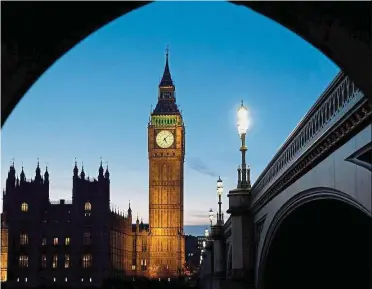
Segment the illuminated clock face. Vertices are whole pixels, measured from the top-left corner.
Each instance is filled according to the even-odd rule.
[[[159,147],[164,148],[168,148],[172,145],[174,141],[174,137],[171,131],[163,130],[158,133],[156,137],[156,143],[157,143]]]

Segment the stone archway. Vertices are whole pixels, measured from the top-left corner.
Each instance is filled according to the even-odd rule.
[[[349,197],[341,193],[331,190],[326,191],[312,190],[303,193],[287,202],[276,215],[269,228],[264,244],[259,266],[258,281],[257,288],[261,289],[282,288],[328,288],[346,288],[365,289],[369,288],[371,263],[370,256],[372,252],[370,245],[372,241],[370,228],[371,214]]]
[[[19,2],[2,2],[2,23],[4,27],[12,27],[12,29],[5,29],[2,34],[2,111],[1,127],[19,101],[37,79],[58,59],[65,53],[90,34],[112,20],[150,2],[112,2],[108,3],[98,2],[91,3],[89,7],[84,5],[76,5],[72,2],[41,3]],[[370,79],[370,69],[369,65],[372,55],[370,48],[370,27],[371,19],[370,12],[371,2],[341,2],[337,3],[317,2],[289,2],[285,3],[273,2],[254,2],[239,2],[233,3],[245,6],[272,19],[296,33],[321,51],[337,64],[365,93],[371,100],[372,96],[372,87]]]

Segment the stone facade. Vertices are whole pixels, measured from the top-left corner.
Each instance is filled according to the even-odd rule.
[[[10,167],[3,197],[2,230],[2,259],[1,266],[2,280],[8,282],[9,286],[21,285],[26,286],[37,286],[43,284],[56,285],[67,284],[73,286],[100,286],[104,279],[115,277],[136,276],[147,276],[145,267],[139,265],[147,263],[148,257],[147,243],[148,227],[137,219],[136,224],[132,225],[132,211],[130,206],[126,214],[110,207],[110,181],[108,168],[104,171],[101,163],[97,179],[86,178],[83,168],[79,176],[79,171],[75,163],[72,176],[73,186],[72,201],[61,200],[56,202],[49,199],[49,174],[47,169],[42,178],[39,166],[37,166],[34,180],[27,180],[23,168],[19,179],[16,175],[14,164]]]
[[[176,103],[175,92],[175,88],[171,76],[168,63],[168,53],[167,53],[164,73],[159,86],[157,107],[152,111],[148,127],[148,146],[149,168],[149,218],[150,240],[150,261],[149,276],[153,278],[169,278],[179,276],[183,269],[185,262],[185,248],[183,227],[184,223],[183,207],[184,205],[184,167],[185,145],[185,129],[182,116]]]

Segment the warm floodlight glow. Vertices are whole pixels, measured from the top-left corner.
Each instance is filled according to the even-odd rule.
[[[213,219],[213,211],[211,208],[209,211],[209,219],[211,223]]]
[[[246,134],[246,133],[248,129],[249,122],[248,115],[248,110],[243,104],[243,100],[237,112],[237,126],[239,135]]]
[[[223,183],[220,177],[219,178],[217,182],[217,192],[218,196],[221,196],[223,192]]]

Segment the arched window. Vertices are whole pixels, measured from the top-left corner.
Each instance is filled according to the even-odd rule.
[[[86,202],[84,208],[85,212],[85,216],[89,216],[91,215],[91,211],[92,207],[90,202]]]
[[[90,254],[84,254],[83,257],[83,267],[86,268],[91,267],[92,265],[92,255]]]
[[[25,233],[21,233],[20,236],[20,244],[23,245],[28,245],[28,235]]]
[[[21,211],[26,212],[28,211],[28,204],[24,202],[21,204]]]
[[[85,205],[85,211],[90,212],[91,210],[91,203],[90,202],[86,202]]]

